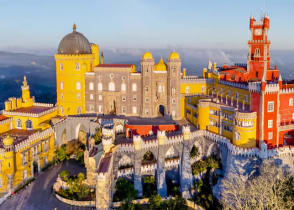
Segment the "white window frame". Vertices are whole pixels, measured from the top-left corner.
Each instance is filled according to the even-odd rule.
[[[98,112],[101,113],[103,112],[103,108],[102,105],[99,105],[98,108]]]
[[[91,82],[89,84],[89,90],[94,90],[94,84],[95,83]]]
[[[111,81],[110,83],[109,81],[108,87],[109,91],[115,91],[115,83]]]
[[[102,95],[98,95],[98,100],[101,101],[102,101],[102,97],[103,99]]]
[[[137,114],[137,107],[135,106],[132,107],[132,112],[133,114]]]
[[[77,107],[77,114],[81,114],[82,110],[81,111],[81,107]]]
[[[122,106],[122,114],[126,114],[126,107],[124,106]]]
[[[80,90],[81,88],[81,83],[80,82],[76,82],[76,90]]]
[[[190,93],[190,87],[188,86],[185,87],[185,92],[186,94]]]
[[[79,71],[80,69],[80,63],[76,63],[75,66],[75,70]]]
[[[90,94],[89,98],[90,96],[90,100],[94,100],[94,94]]]
[[[268,132],[268,139],[271,140],[273,139],[273,132]]]
[[[81,94],[79,93],[77,93],[77,99],[80,100],[81,98]]]
[[[126,96],[122,96],[122,101],[126,101]]]
[[[89,111],[93,112],[94,110],[94,106],[95,105],[91,104],[89,106]]]
[[[64,89],[64,85],[62,81],[60,84],[60,89],[63,90]]]
[[[290,98],[289,101],[289,106],[293,106],[293,98]]]
[[[273,128],[273,120],[268,120],[268,128]]]
[[[137,83],[132,83],[132,91],[135,92],[137,91]]]
[[[21,119],[17,119],[16,122],[16,128],[21,129],[22,129],[22,120]],[[20,122],[20,126],[19,124]]]
[[[267,112],[274,112],[274,101],[269,101],[267,105]]]
[[[59,66],[61,72],[63,69],[63,63],[60,63]]]
[[[102,91],[103,89],[103,84],[100,82],[99,82],[97,87],[98,91]]]
[[[235,139],[239,141],[240,139],[240,133],[239,132],[235,132]]]
[[[121,87],[121,91],[125,92],[126,90],[126,84],[124,83],[122,83]]]
[[[64,114],[64,107],[62,106],[61,105],[60,110],[61,114]]]
[[[294,113],[292,113],[292,118],[294,121]]]

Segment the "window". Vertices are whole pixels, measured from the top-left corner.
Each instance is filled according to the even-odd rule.
[[[255,57],[259,57],[260,55],[260,50],[261,49],[257,48],[255,50]]]
[[[292,119],[294,119],[294,113],[292,113]]]
[[[122,114],[126,114],[126,107],[124,106],[122,106]]]
[[[81,98],[81,94],[79,93],[77,93],[77,99],[80,100]]]
[[[173,109],[172,113],[172,117],[175,117],[176,113]]]
[[[146,104],[147,103],[149,102],[149,98],[147,96],[145,99]]]
[[[163,86],[162,85],[158,85],[157,89],[159,90],[156,90],[160,93],[164,92],[163,91]]]
[[[114,74],[112,73],[109,75],[110,79],[113,79],[114,78]]]
[[[81,114],[81,107],[77,107],[77,114]]]
[[[47,141],[44,141],[44,150],[46,153],[47,149]]]
[[[293,98],[290,98],[289,101],[289,106],[293,106]]]
[[[145,86],[145,92],[148,92],[149,90],[148,86]]]
[[[63,69],[63,64],[61,62],[60,64],[59,68],[60,66],[60,71],[64,70]]]
[[[176,104],[176,99],[173,98],[172,100],[172,104]]]
[[[89,84],[89,90],[94,90],[94,84],[95,83],[91,82]]]
[[[245,102],[248,102],[248,95],[245,95]]]
[[[274,112],[274,103],[275,102],[271,101],[269,103],[268,101],[267,110],[269,112]]]
[[[64,97],[63,93],[62,92],[60,96],[62,100]]]
[[[240,140],[240,133],[239,132],[235,132],[235,138],[236,140]]]
[[[90,104],[89,107],[89,109],[91,112],[94,111],[94,105]]]
[[[94,100],[94,95],[92,94],[90,94],[90,100]]]
[[[126,96],[122,96],[122,101],[126,101]]]
[[[137,100],[136,95],[133,95],[133,101],[136,101]]]
[[[48,161],[48,157],[46,155],[44,159],[45,165],[47,165]]]
[[[269,132],[268,135],[268,139],[271,140],[273,139],[273,132]]]
[[[110,82],[109,85],[109,91],[115,91],[115,86],[114,82]]]
[[[230,96],[231,95],[231,91],[230,90],[227,92],[227,96]]]
[[[137,107],[135,106],[132,107],[133,114],[136,114],[137,112]]]
[[[175,94],[176,90],[175,88],[172,88],[172,94]]]
[[[126,76],[122,76],[122,80],[126,80]]]
[[[32,121],[31,120],[27,120],[26,123],[26,128],[28,129],[32,129],[33,128],[32,125]]]
[[[22,165],[26,165],[27,163],[26,157],[26,153],[23,153],[22,156]]]
[[[145,114],[148,115],[149,114],[149,110],[147,109],[145,109]]]
[[[239,99],[239,94],[240,93],[236,92],[235,97],[237,99]]]
[[[102,95],[99,95],[98,98],[99,101],[102,101]]]
[[[16,122],[16,127],[20,129],[22,128],[22,121],[19,119],[17,119]]]
[[[273,126],[273,120],[268,120],[268,128],[272,128]]]
[[[60,85],[60,89],[63,90],[64,86],[63,87],[63,82],[61,82]]]
[[[206,90],[205,86],[202,86],[201,90],[202,88],[202,92],[205,92],[205,88]]]
[[[99,105],[98,108],[98,112],[101,113],[102,113],[102,105]]]
[[[24,170],[23,173],[23,179],[24,181],[27,177],[27,170]]]
[[[80,82],[76,82],[76,90],[80,90],[81,89],[81,85]]]
[[[98,83],[98,91],[102,91],[103,90],[102,85],[102,83]]]
[[[126,84],[124,83],[122,83],[121,87],[121,91],[126,91]]]
[[[78,70],[80,70],[80,63],[76,63],[75,65],[75,69]]]
[[[62,105],[60,108],[61,115],[62,114],[64,114],[64,109]]]
[[[185,91],[185,93],[190,93],[190,87],[188,86],[186,86]]]
[[[137,85],[138,84],[134,83],[132,85],[132,91],[135,91],[133,92],[137,91]]]

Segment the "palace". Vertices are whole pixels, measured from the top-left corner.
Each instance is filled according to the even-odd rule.
[[[0,166],[1,170],[0,177],[0,192],[11,192],[26,181],[31,178],[44,167],[53,160],[54,153],[55,149],[54,132],[49,123],[51,119],[57,115],[57,108],[51,104],[35,103],[34,97],[30,97],[30,93],[26,78],[25,76],[22,87],[22,98],[9,98],[9,100],[5,102],[5,108],[0,116]]]
[[[56,56],[56,81],[57,105],[38,103],[30,95],[29,87],[25,76],[23,81],[21,98],[10,98],[5,103],[5,108],[0,115],[0,193],[13,191],[53,160],[55,148],[74,139],[78,139],[80,130],[93,136],[98,129],[102,129],[103,156],[90,138],[86,142],[85,162],[87,170],[87,179],[92,186],[102,184],[97,195],[104,195],[107,189],[110,196],[114,169],[120,176],[134,174],[136,178],[134,182],[137,190],[142,194],[141,174],[156,170],[157,177],[164,177],[165,167],[176,168],[184,174],[181,183],[184,192],[188,192],[192,184],[190,152],[193,145],[199,146],[204,157],[220,150],[216,145],[226,145],[227,155],[231,153],[250,157],[254,156],[264,158],[273,157],[277,154],[293,154],[290,147],[282,147],[294,144],[294,84],[285,84],[276,65],[273,69],[270,62],[270,42],[267,37],[270,26],[269,17],[265,16],[260,20],[250,19],[251,39],[248,43],[249,50],[247,64],[224,65],[220,67],[210,61],[208,67],[203,69],[203,74],[199,77],[195,75],[187,75],[180,56],[176,51],[171,52],[166,61],[162,58],[156,63],[151,52],[144,52],[139,67],[132,64],[106,64],[102,53],[100,54],[98,45],[92,43],[73,26],[73,32],[68,34],[60,41]],[[141,165],[141,160],[147,149],[156,154],[159,161],[148,166]],[[115,163],[130,164],[135,168],[120,171]],[[165,177],[158,181],[161,186],[161,195],[165,195]],[[103,199],[97,196],[97,204]],[[188,182],[185,176],[191,177]]]

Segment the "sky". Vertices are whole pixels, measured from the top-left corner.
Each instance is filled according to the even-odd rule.
[[[57,49],[59,42],[66,34],[71,32],[73,23],[77,23],[77,30],[85,35],[90,41],[98,44],[103,48],[142,48],[146,49],[163,48],[171,49],[188,48],[211,49],[247,49],[247,42],[250,37],[249,26],[249,19],[252,14],[258,19],[267,11],[271,20],[271,27],[269,36],[272,43],[272,49],[285,50],[294,50],[294,0],[288,0],[170,0],[0,0],[0,50],[21,48],[30,49]]]

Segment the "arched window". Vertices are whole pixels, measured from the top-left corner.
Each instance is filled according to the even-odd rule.
[[[134,83],[132,85],[132,91],[137,91],[137,85],[138,84]]]
[[[61,115],[62,114],[64,114],[64,109],[62,105],[60,108]]]
[[[81,114],[81,107],[77,107],[77,114]]]
[[[236,140],[240,140],[240,133],[239,132],[235,132],[235,138]]]
[[[63,82],[61,82],[60,84],[60,88],[62,91],[64,87],[63,86]]]
[[[121,91],[126,91],[126,84],[124,83],[122,83],[121,87]]]
[[[16,122],[16,127],[20,129],[22,128],[22,121],[19,119],[17,119]]]
[[[32,121],[31,120],[27,120],[26,123],[26,128],[28,129],[32,129],[33,128],[32,125]]]
[[[289,101],[289,106],[293,106],[293,98],[290,98]]]
[[[257,48],[255,50],[255,57],[260,57],[260,50],[261,49]]]
[[[89,90],[94,90],[94,84],[95,83],[91,82],[89,84]]]
[[[98,91],[102,91],[103,89],[102,83],[100,83],[102,82],[98,83]]]
[[[78,70],[80,70],[80,63],[76,63],[75,65],[75,69]]]
[[[114,82],[110,82],[109,85],[109,91],[115,91],[115,86]]]
[[[80,90],[81,89],[81,85],[80,82],[76,82],[76,90]]]
[[[190,93],[190,87],[188,86],[186,86],[185,91],[186,93]]]

